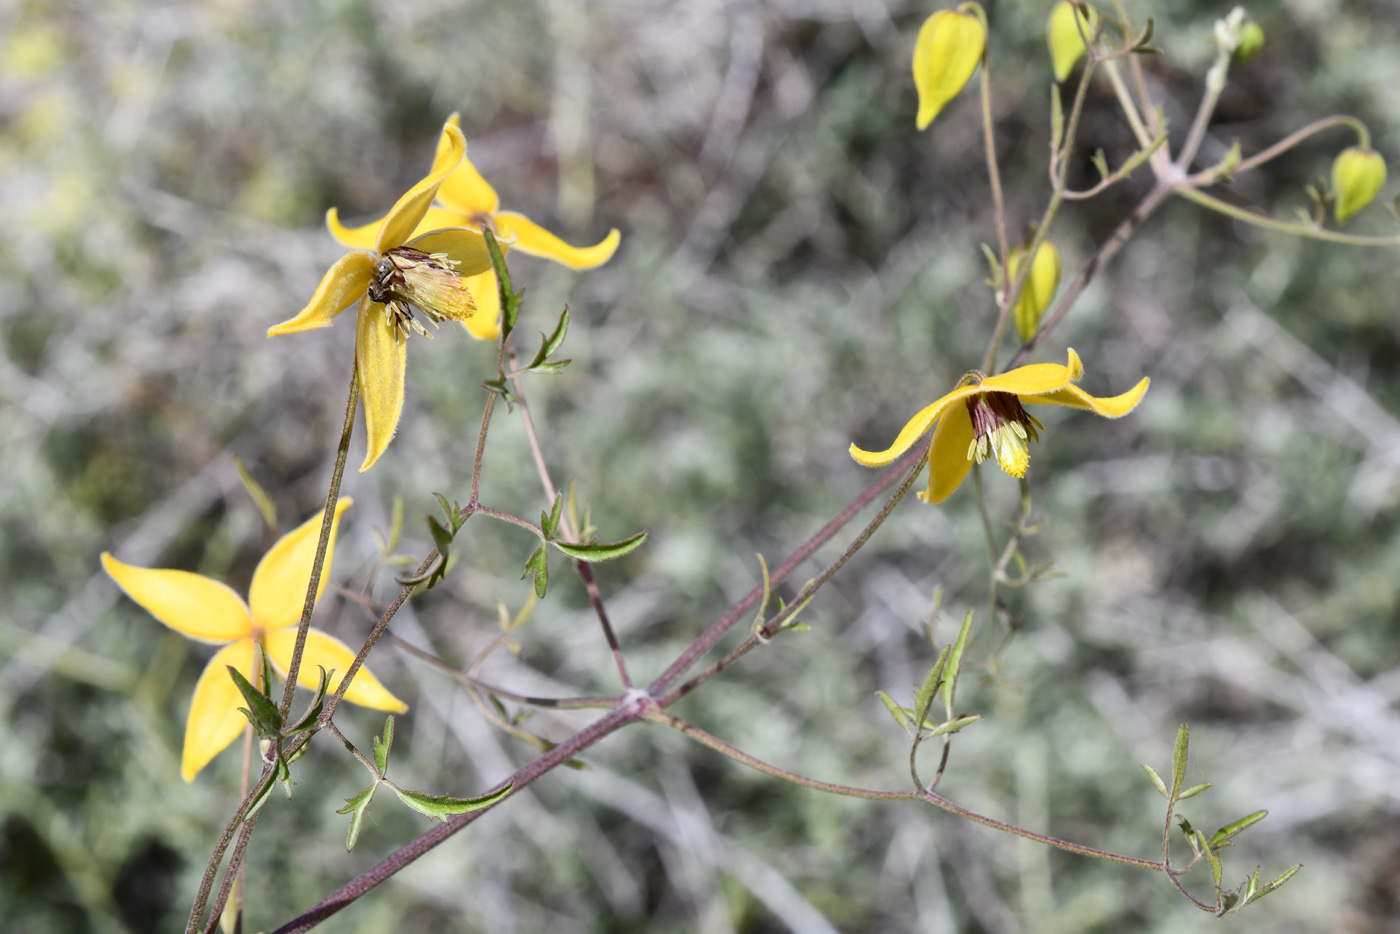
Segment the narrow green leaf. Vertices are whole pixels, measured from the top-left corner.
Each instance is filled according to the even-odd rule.
[[[386,554],[392,553],[397,547],[401,537],[404,515],[404,505],[402,496],[395,496],[392,510],[390,531],[385,550]]]
[[[1296,864],[1274,880],[1263,886],[1255,898],[1256,901],[1278,888],[1289,880],[1302,868],[1302,864]]]
[[[406,806],[426,816],[446,822],[450,816],[472,812],[492,806],[507,796],[513,788],[513,782],[498,790],[476,798],[463,799],[447,795],[430,796],[420,792],[407,791],[387,782]]]
[[[892,716],[912,739],[914,733],[912,723],[903,709],[889,695],[882,691],[876,691],[877,695],[885,705]]]
[[[570,361],[562,361],[548,362],[549,357],[556,353],[563,342],[568,327],[570,311],[566,305],[553,332],[548,337],[541,333],[542,345],[532,361],[524,369],[529,372],[555,372]]]
[[[930,732],[929,737],[954,733],[982,719],[981,715],[973,714],[956,718],[940,724]]]
[[[521,579],[534,572],[534,588],[537,598],[543,599],[547,588],[548,578],[547,553],[543,543],[529,556]]]
[[[290,770],[286,760],[278,753],[276,765],[276,778],[277,782],[282,788],[284,795],[287,800],[291,800],[292,796],[292,787],[297,783],[291,780]]]
[[[389,756],[394,737],[395,717],[389,714],[386,721],[381,740],[378,736],[372,737],[373,743],[373,758],[380,777],[386,775]]]
[[[245,463],[241,457],[235,457],[235,465],[238,473],[247,491],[262,515],[269,528],[276,530],[276,506],[272,499],[251,475]]]
[[[942,680],[945,668],[950,652],[950,647],[945,646],[939,654],[934,664],[927,674],[923,682],[916,692],[914,698],[914,721],[922,726],[925,722]]]
[[[275,781],[271,781],[260,790],[248,810],[245,820],[250,818],[259,811],[264,804],[270,799],[272,789],[276,785]]]
[[[1178,800],[1181,787],[1183,783],[1188,760],[1189,730],[1187,724],[1182,724],[1179,729],[1173,755],[1173,763],[1171,793],[1171,800]]]
[[[497,278],[502,312],[502,339],[509,336],[515,325],[518,315],[520,300],[519,295],[514,292],[505,258],[493,232],[485,225],[482,230]]]
[[[990,276],[988,283],[995,292],[1000,292],[1004,284],[1002,268],[992,248],[985,242],[980,245],[990,269]]]
[[[1214,783],[1203,783],[1192,787],[1182,792],[1178,797],[1178,801],[1185,800],[1194,796],[1212,787]]]
[[[1169,799],[1169,792],[1166,786],[1156,771],[1148,765],[1144,764],[1141,766],[1149,776],[1163,797]]]
[[[328,688],[330,673],[322,666],[317,665],[320,675],[317,692],[306,712],[295,724],[285,732],[289,736],[309,729],[314,725],[324,706],[324,701]]]
[[[248,718],[259,738],[272,739],[279,735],[283,722],[277,707],[260,691],[256,688],[233,666],[226,667],[249,706],[245,708],[239,708]]]
[[[541,528],[546,538],[552,537],[557,529],[562,512],[563,504],[563,494],[557,492],[549,514],[541,513]]]
[[[435,492],[431,494],[436,500],[445,516],[450,520],[453,514],[453,510],[451,506],[444,495]]]
[[[1201,831],[1196,831],[1196,837],[1200,846],[1204,851],[1205,856],[1210,868],[1216,889],[1220,889],[1223,873],[1222,865],[1216,852],[1210,845]]]
[[[351,798],[346,799],[346,806],[338,810],[336,814],[351,814],[351,819],[346,841],[346,851],[352,851],[358,838],[365,813],[374,796],[379,783],[375,782]]]
[[[943,690],[946,719],[951,720],[953,716],[956,686],[962,658],[974,616],[974,609],[970,607],[966,614],[958,637],[952,647],[945,668]]]
[[[1058,82],[1051,82],[1051,152],[1055,154],[1059,153],[1064,138],[1064,117],[1061,97]]]
[[[616,559],[629,553],[644,543],[648,535],[648,530],[644,530],[626,539],[609,543],[595,542],[584,544],[572,544],[550,539],[550,544],[571,558],[589,563],[594,563]]]
[[[1224,843],[1267,816],[1267,810],[1259,810],[1222,827],[1211,838],[1211,845],[1217,847]]]
[[[424,517],[428,525],[432,539],[440,554],[444,559],[448,555],[453,538],[453,533],[449,531],[433,516],[425,515]]]
[[[763,591],[752,626],[752,631],[756,637],[765,638],[764,633],[767,611],[772,597],[770,572],[765,559],[761,553],[755,553],[761,568]]]
[[[1091,161],[1100,174],[1101,179],[1107,179],[1111,177],[1111,173],[1107,163],[1106,157],[1102,149],[1097,149]]]

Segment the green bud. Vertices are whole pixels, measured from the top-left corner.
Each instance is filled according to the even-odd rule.
[[[1052,9],[1048,22],[1048,40],[1056,82],[1062,83],[1068,78],[1078,61],[1085,55],[1087,48],[1085,37],[1092,37],[1098,22],[1098,13],[1088,5],[1078,8],[1069,0],[1061,0]]]
[[[1234,54],[1234,60],[1240,64],[1244,64],[1255,58],[1264,46],[1265,36],[1261,27],[1252,20],[1246,20],[1239,30],[1238,39]]]
[[[1333,163],[1332,183],[1336,196],[1334,211],[1337,222],[1341,224],[1365,207],[1374,199],[1384,184],[1387,172],[1383,158],[1371,149],[1354,146],[1342,151]]]
[[[947,103],[960,92],[970,79],[985,51],[986,35],[982,22],[977,15],[959,10],[942,10],[929,17],[920,29],[913,57],[913,74],[919,99],[916,127],[920,130],[925,129]]]
[[[1041,319],[1053,299],[1061,273],[1061,259],[1058,249],[1047,239],[1037,250],[1021,296],[1014,309],[1014,318],[1017,330],[1023,341],[1028,341],[1036,333]],[[1008,260],[1008,276],[1010,281],[1014,281],[1023,257],[1023,248],[1019,246],[1013,249]]]

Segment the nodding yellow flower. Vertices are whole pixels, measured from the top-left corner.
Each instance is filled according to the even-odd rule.
[[[512,248],[520,252],[549,259],[575,270],[590,269],[605,263],[613,256],[620,242],[620,232],[614,228],[601,242],[590,247],[572,246],[519,213],[499,210],[499,196],[464,154],[459,164],[443,181],[436,194],[436,201],[422,218],[415,234],[443,227],[479,227],[489,224],[498,237],[510,240]],[[467,277],[467,286],[475,302],[477,313],[461,322],[468,332],[477,339],[495,341],[500,333],[499,288],[494,270],[488,267],[484,272]],[[336,210],[332,207],[327,216],[327,225],[332,235],[345,246],[365,248],[372,244],[379,221],[353,229],[341,224]],[[453,113],[446,122],[453,127],[459,126],[459,114]],[[439,143],[439,158],[445,144]]]
[[[1061,259],[1058,249],[1047,239],[1038,247],[1021,295],[1014,309],[1014,320],[1018,333],[1023,341],[1029,341],[1037,331],[1041,318],[1053,299],[1061,273]],[[1008,259],[1007,278],[1013,282],[1018,273],[1024,250],[1019,246],[1013,249]]]
[[[957,10],[943,10],[933,14],[924,23],[919,32],[913,58],[913,73],[919,100],[916,128],[922,131],[930,124],[945,105],[960,92],[970,79],[985,52],[986,34],[983,20],[976,13],[964,11],[964,7],[975,7],[975,4],[965,4]]]
[[[861,465],[874,467],[888,465],[905,453],[931,429],[935,429],[930,450],[929,486],[919,497],[923,502],[936,503],[946,499],[961,483],[975,460],[978,464],[993,455],[1003,470],[1014,477],[1024,477],[1029,461],[1028,442],[1037,440],[1043,425],[1026,411],[1023,404],[1058,405],[1091,411],[1103,417],[1118,418],[1134,410],[1150,384],[1146,376],[1129,392],[1110,398],[1095,398],[1074,385],[1083,375],[1082,363],[1073,349],[1068,350],[1068,364],[1031,364],[991,377],[972,370],[959,381],[959,386],[919,412],[905,425],[891,447],[879,453],[866,452],[852,443],[849,454]]]
[[[1386,179],[1387,172],[1384,160],[1376,151],[1354,145],[1342,151],[1335,159],[1332,174],[1336,200],[1334,208],[1336,222],[1343,223],[1370,203],[1380,191]]]
[[[1087,51],[1085,37],[1092,37],[1099,21],[1097,11],[1086,4],[1080,9],[1069,0],[1061,0],[1052,9],[1048,22],[1048,42],[1056,81],[1062,83],[1069,77],[1075,66]]]
[[[363,399],[367,438],[367,455],[359,470],[364,472],[381,456],[394,435],[403,408],[407,337],[411,332],[431,337],[415,313],[420,313],[435,329],[440,320],[469,321],[478,314],[466,282],[492,268],[489,254],[480,231],[443,223],[423,232],[419,229],[439,189],[465,157],[465,141],[458,127],[450,123],[444,126],[431,172],[402,196],[384,218],[374,224],[358,250],[346,255],[328,270],[309,303],[294,317],[269,329],[269,338],[328,326],[334,317],[354,303],[359,305],[356,341],[359,389]],[[336,215],[333,207],[328,215],[328,223]]]
[[[248,722],[238,708],[247,703],[225,667],[230,665],[256,685],[261,674],[261,664],[256,664],[255,643],[265,652],[273,668],[284,675],[289,668],[323,518],[319,514],[276,542],[256,566],[246,602],[228,586],[202,575],[176,570],[143,568],[125,564],[105,552],[100,556],[104,569],[129,597],[167,626],[196,641],[223,645],[206,665],[197,682],[187,720],[181,770],[187,782],[240,735]],[[320,685],[319,666],[344,676],[356,655],[341,641],[314,628],[308,630],[297,683],[314,690]],[[399,712],[408,708],[376,679],[366,666],[361,668],[344,696],[347,701],[376,709]],[[317,596],[318,601],[328,581],[340,515],[353,502],[347,498],[338,501]],[[336,691],[341,679],[332,675],[327,690]]]

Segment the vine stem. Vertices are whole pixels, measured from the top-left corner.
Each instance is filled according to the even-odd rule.
[[[545,460],[531,412],[525,397],[522,375],[517,366],[513,332],[504,340],[511,364],[511,377],[533,459],[545,494],[551,504],[556,500],[558,493]],[[632,689],[633,682],[589,564],[581,560],[575,560],[575,567],[586,589],[618,672],[623,689]],[[578,543],[582,530],[574,529],[567,512],[561,516],[561,526],[565,534],[571,541]]]

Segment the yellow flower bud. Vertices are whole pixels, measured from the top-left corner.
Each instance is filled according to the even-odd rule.
[[[986,39],[984,27],[978,17],[972,13],[943,9],[929,17],[920,29],[913,57],[913,74],[919,99],[916,127],[920,130],[925,129],[947,103],[961,91],[971,77],[983,55]]]
[[[1068,0],[1061,0],[1052,9],[1048,22],[1048,40],[1056,82],[1065,82],[1087,49],[1085,38],[1091,37],[1098,22],[1098,13],[1088,5],[1078,9]]]
[[[1265,36],[1261,27],[1252,20],[1248,20],[1240,27],[1238,43],[1234,53],[1234,58],[1237,63],[1244,64],[1256,57],[1262,49],[1265,41]]]
[[[1021,296],[1014,309],[1014,318],[1017,330],[1023,341],[1028,341],[1037,331],[1041,318],[1049,306],[1057,288],[1061,272],[1061,259],[1058,249],[1047,239],[1037,250]],[[1008,259],[1008,279],[1014,283],[1023,255],[1023,248],[1019,246],[1013,249]]]
[[[1386,179],[1386,166],[1382,157],[1372,149],[1353,146],[1341,152],[1334,161],[1332,183],[1336,196],[1334,210],[1337,223],[1343,223],[1370,203],[1380,190]]]

